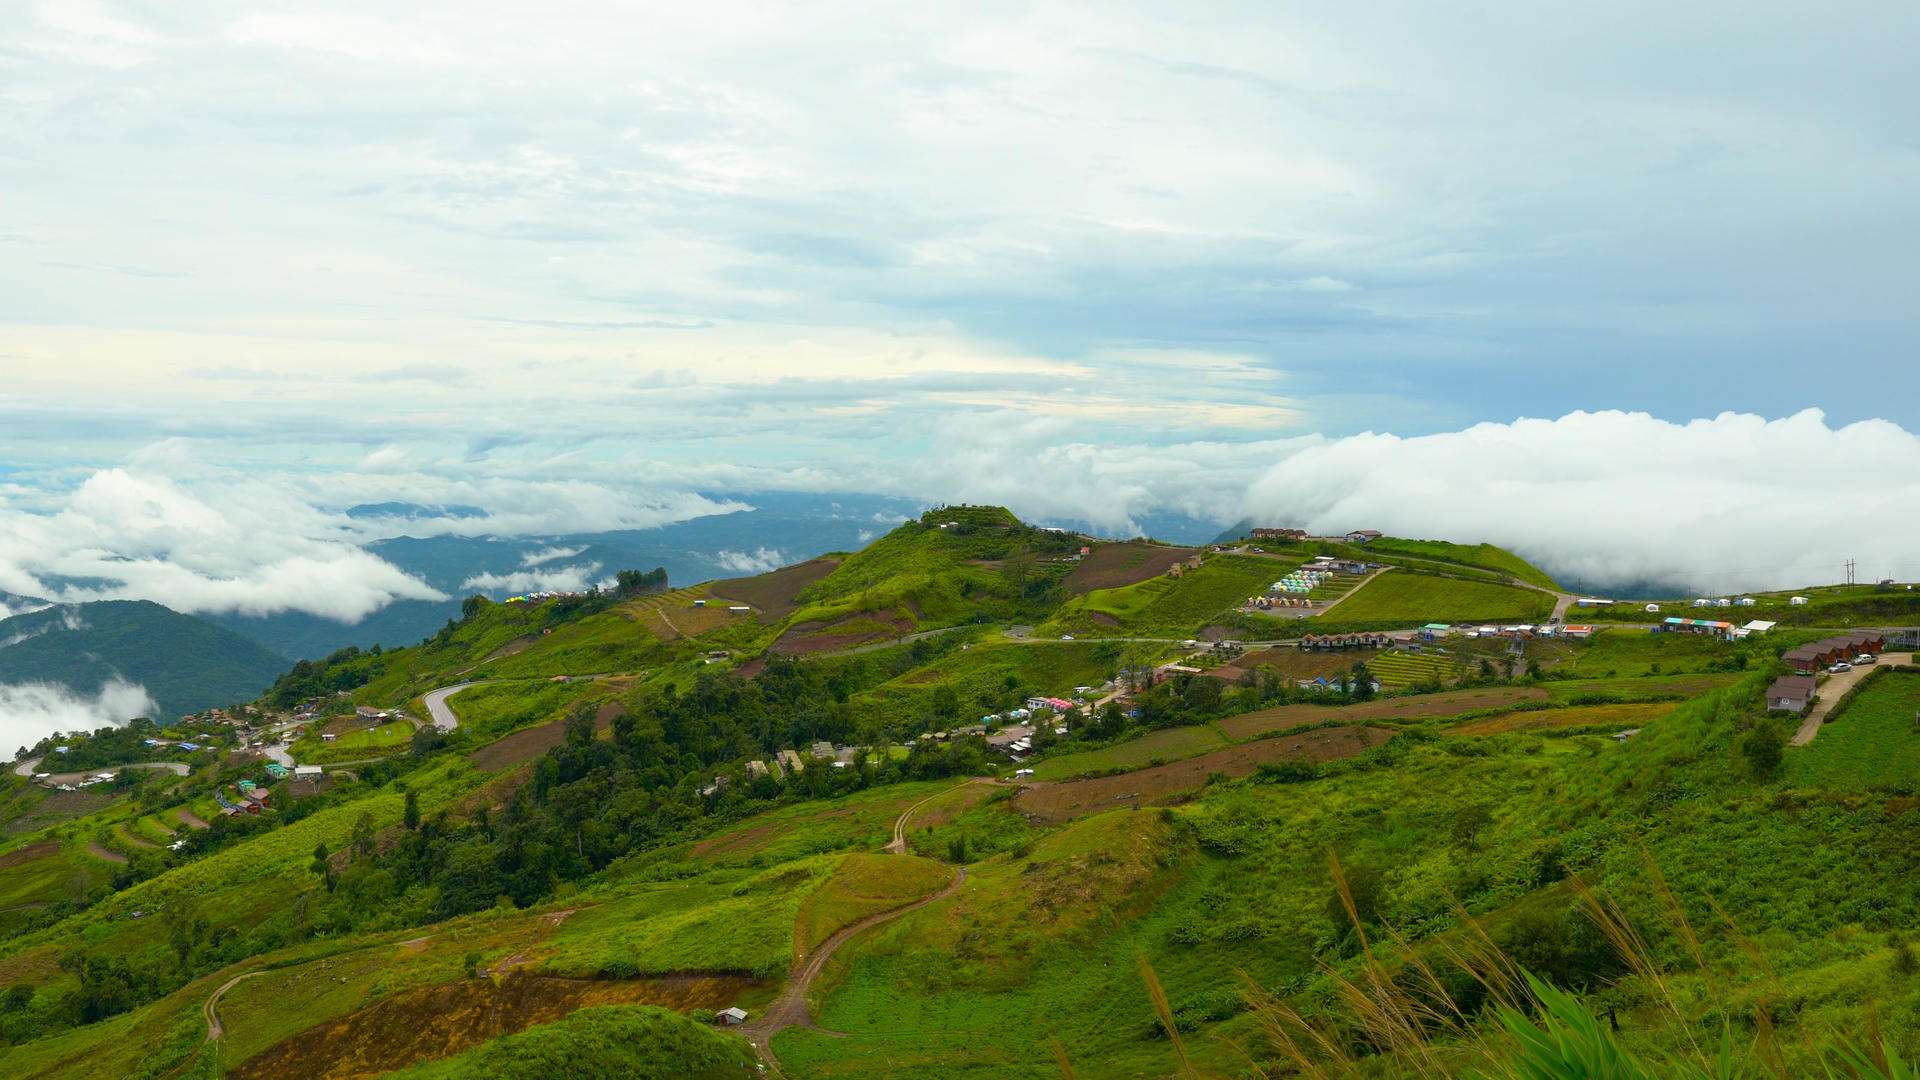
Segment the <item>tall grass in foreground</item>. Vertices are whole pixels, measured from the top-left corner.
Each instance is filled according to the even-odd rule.
[[[1262,1062],[1247,1052],[1240,1077],[1304,1077],[1310,1080],[1436,1080],[1468,1076],[1477,1080],[1753,1080],[1816,1077],[1832,1080],[1920,1080],[1914,1069],[1879,1034],[1877,1018],[1869,1014],[1864,1044],[1834,1033],[1818,1040],[1809,1033],[1803,1058],[1817,1065],[1789,1067],[1765,1000],[1755,1005],[1752,1031],[1739,1039],[1729,1024],[1708,1032],[1687,1018],[1646,942],[1613,900],[1576,883],[1584,909],[1652,999],[1658,1023],[1673,1051],[1655,1056],[1636,1054],[1574,996],[1531,975],[1510,959],[1458,903],[1459,933],[1437,943],[1437,958],[1431,961],[1389,926],[1370,938],[1337,859],[1329,858],[1335,887],[1359,938],[1361,969],[1352,976],[1322,965],[1339,1004],[1327,1016],[1310,1019],[1265,989],[1249,984],[1246,995],[1269,1051]],[[1664,920],[1695,968],[1712,979],[1701,942],[1656,866],[1648,865]],[[1156,973],[1142,956],[1142,981],[1180,1062],[1182,1080],[1203,1080],[1182,1039]],[[1772,966],[1716,903],[1711,904],[1740,947],[1784,996]],[[1071,1067],[1056,1049],[1063,1076],[1072,1079]]]

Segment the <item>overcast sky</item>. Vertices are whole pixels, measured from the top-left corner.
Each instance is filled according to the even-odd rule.
[[[343,506],[397,497],[483,506],[500,532],[539,533],[654,524],[724,507],[727,493],[786,487],[1006,501],[1025,513],[1111,524],[1157,509],[1514,542],[1583,569],[1774,575],[1835,563],[1863,524],[1905,527],[1916,481],[1920,320],[1920,17],[1911,3],[995,4],[190,3],[48,0],[0,6],[0,592],[29,590],[48,574],[119,576],[125,591],[192,608],[269,609],[303,595],[343,619],[424,588],[354,555]],[[1691,529],[1826,495],[1855,518],[1709,562]],[[1807,466],[1811,453],[1867,442],[1879,456]],[[1581,515],[1620,524],[1599,543]]]

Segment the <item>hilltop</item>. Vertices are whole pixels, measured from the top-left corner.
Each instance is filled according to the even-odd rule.
[[[245,637],[196,616],[185,615],[147,601],[106,601],[50,607],[0,620],[0,685],[30,682],[52,683],[89,696],[115,678],[146,688],[161,716],[176,716],[255,696],[287,668],[288,661]]]
[[[1813,1067],[1833,1035],[1920,1013],[1909,936],[1920,931],[1912,724],[1920,673],[1894,645],[1868,676],[1826,682],[1812,720],[1768,708],[1782,652],[1833,632],[1817,625],[1745,635],[1478,624],[1571,600],[1500,549],[1379,539],[1365,545],[1107,543],[1025,524],[997,507],[934,510],[854,550],[747,577],[500,603],[476,596],[426,641],[403,649],[347,649],[285,669],[261,697],[181,725],[78,741],[72,753],[126,765],[113,780],[65,792],[8,772],[0,785],[0,1043],[29,1076],[256,1077],[733,1075],[756,1058],[779,1077],[1061,1077],[1238,1076],[1298,1073],[1279,1032],[1294,1031],[1312,1068],[1343,1076],[1330,1045],[1382,1075],[1437,1060],[1447,1073],[1519,1067],[1523,1055],[1481,1010],[1516,987],[1452,962],[1494,948],[1559,988],[1516,992],[1575,1019],[1614,1014],[1627,1052],[1649,1057],[1765,1037],[1791,1076]],[[1368,1036],[1344,983],[1374,991],[1432,1047]],[[1635,928],[1625,956],[1588,915]],[[1920,1054],[1909,1024],[1892,1036],[1892,1054]],[[1296,597],[1312,607],[1260,609],[1260,597]],[[1298,1023],[1344,1033],[1320,1045]]]

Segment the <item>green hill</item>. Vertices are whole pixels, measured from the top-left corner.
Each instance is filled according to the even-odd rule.
[[[238,634],[210,622],[145,601],[110,601],[58,606],[0,621],[0,685],[47,681],[90,696],[115,677],[146,687],[163,719],[254,698],[286,668],[288,661]]]
[[[0,1047],[22,1077],[667,1076],[966,1078],[1551,1075],[1510,1032],[1554,1011],[1560,1046],[1663,1063],[1620,1076],[1666,1075],[1733,1039],[1726,1076],[1825,1075],[1840,1039],[1887,1033],[1886,1054],[1919,1056],[1920,804],[1902,771],[1920,758],[1914,675],[1889,660],[1809,746],[1793,747],[1761,696],[1795,634],[1735,641],[1607,628],[1588,641],[1460,642],[1387,652],[1218,651],[1182,644],[1290,561],[1203,553],[1173,576],[1143,544],[1080,564],[1081,538],[1029,528],[994,508],[948,508],[887,534],[865,550],[761,576],[651,594],[472,604],[425,643],[295,664],[258,704],[270,718],[313,703],[342,763],[318,782],[280,780],[258,759],[211,750],[81,791],[55,792],[0,773]],[[1386,620],[1521,616],[1552,597],[1508,583],[1494,556],[1425,549],[1395,556],[1470,573],[1386,572],[1332,612]],[[1025,735],[1037,785],[968,724],[1085,686],[1087,703]],[[424,690],[482,678],[447,701],[460,726],[419,734],[346,718],[356,704],[419,706]],[[734,1006],[777,1063],[710,1021]],[[270,792],[265,811],[224,816],[244,780]],[[1387,687],[1319,688],[1366,662]],[[1546,982],[1505,982],[1494,949]],[[1108,702],[1123,667],[1142,684]]]

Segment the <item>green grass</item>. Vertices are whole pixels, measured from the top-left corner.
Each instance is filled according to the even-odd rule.
[[[575,702],[603,700],[612,696],[609,688],[590,681],[559,683],[543,680],[469,686],[446,700],[460,720],[461,728],[484,737],[496,737],[563,718]]]
[[[544,966],[549,973],[581,977],[655,975],[684,971],[747,971],[769,979],[783,974],[792,962],[797,916],[806,900],[834,874],[842,859],[834,856],[818,856],[790,861],[756,873],[745,870],[716,871],[694,881],[639,887],[584,909],[566,921],[552,939],[553,952]]]
[[[1156,760],[1171,761],[1193,756],[1223,747],[1229,742],[1214,726],[1209,724],[1166,728],[1110,747],[1046,758],[1033,764],[1036,781],[1056,781],[1086,774],[1146,766]]]
[[[648,1006],[601,1006],[579,1010],[565,1019],[489,1042],[455,1057],[388,1074],[389,1080],[460,1080],[483,1077],[493,1080],[656,1080],[730,1080],[744,1075],[742,1064],[756,1059],[752,1050],[742,1040],[664,1009]]]
[[[1256,556],[1207,555],[1201,569],[1184,571],[1180,578],[1161,576],[1131,586],[1093,591],[1067,602],[1037,631],[1050,637],[1069,632],[1092,637],[1113,636],[1180,637],[1191,635],[1233,610],[1251,596],[1261,595],[1292,566],[1288,563]]]
[[[1537,590],[1393,570],[1376,577],[1330,612],[1325,618],[1342,623],[1396,623],[1403,626],[1417,626],[1425,623],[1538,621],[1552,612],[1554,597]],[[1305,620],[1302,625],[1310,628],[1317,620]]]
[[[303,764],[322,764],[381,756],[405,748],[410,742],[414,729],[410,722],[398,721],[369,728],[360,728],[340,733],[333,742],[326,742],[316,734],[309,734],[296,741],[288,752]]]
[[[1823,725],[1814,742],[1803,748],[1788,749],[1788,777],[1794,784],[1840,791],[1860,791],[1886,785],[1912,786],[1920,777],[1920,729],[1914,722],[1920,711],[1920,674],[1887,671],[1859,689],[1839,719]]]
[[[1386,556],[1404,556],[1490,570],[1547,589],[1558,589],[1557,583],[1547,574],[1518,556],[1491,544],[1464,545],[1434,540],[1412,540],[1390,537],[1383,537],[1360,547],[1365,557],[1378,560]]]
[[[838,930],[868,916],[912,903],[947,886],[954,876],[951,869],[939,863],[914,856],[856,853],[844,856],[827,881],[804,902],[797,916],[794,945],[800,954],[812,950]]]

